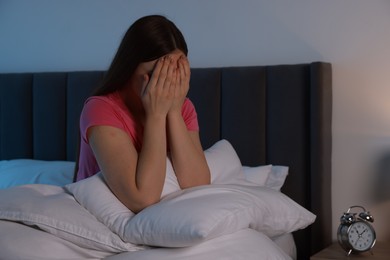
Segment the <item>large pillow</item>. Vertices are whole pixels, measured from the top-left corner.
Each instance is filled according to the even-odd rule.
[[[244,228],[250,227],[263,233],[272,238],[285,233],[290,233],[296,230],[304,228],[314,222],[315,216],[282,193],[268,187],[250,186],[230,184],[220,184],[206,185],[178,191],[167,196],[160,202],[145,209],[135,216],[112,194],[105,183],[101,173],[82,181],[65,187],[74,195],[78,201],[102,222],[125,241],[132,243],[156,246],[181,247],[193,245],[205,240],[234,232]]]
[[[132,244],[123,242],[118,235],[114,233],[99,221],[83,207],[75,201],[74,197],[64,191],[62,187],[50,185],[33,184],[0,190],[0,219],[21,222],[27,225],[35,226],[56,236],[76,244],[82,247],[97,250],[101,250],[115,253],[127,251],[136,251],[144,248]]]
[[[46,184],[62,186],[72,182],[75,164],[74,162],[66,161],[50,161],[27,159],[15,159],[13,160],[4,160],[0,161],[0,189],[21,185],[38,183],[41,184]]]
[[[130,219],[135,215],[130,211],[115,197],[107,186],[101,173],[96,174],[96,175],[81,181],[68,185],[65,187],[76,199],[83,206],[114,232],[124,239],[126,228]],[[204,152],[210,168],[213,183],[232,184],[242,184],[240,185],[250,184],[245,179],[240,161],[235,151],[229,142],[225,140],[221,140],[214,145],[209,149]],[[180,192],[180,189],[170,161],[167,158],[167,175],[162,196],[163,200],[169,194]],[[252,167],[258,174],[262,167]],[[232,198],[231,204],[233,205],[234,198]],[[227,202],[226,198],[222,199]],[[269,171],[269,166],[266,170]]]
[[[315,221],[315,215],[299,205],[281,192],[265,187],[248,186],[231,184],[223,185],[214,184],[196,187],[176,192],[166,197],[160,202],[145,209],[133,217],[126,226],[123,240],[137,244],[143,244],[155,246],[182,247],[190,246],[205,240],[232,233],[248,227],[259,231],[272,238],[285,233],[289,233],[306,227]]]

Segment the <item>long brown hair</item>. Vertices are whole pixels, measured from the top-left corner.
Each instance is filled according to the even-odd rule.
[[[187,45],[182,34],[175,24],[162,15],[151,15],[140,18],[131,25],[124,36],[116,54],[106,75],[100,88],[96,90],[95,95],[104,95],[112,92],[124,87],[129,80],[140,63],[154,60],[167,54],[177,49],[181,50],[186,56],[188,52]]]
[[[165,17],[160,15],[149,15],[136,20],[128,29],[123,38],[108,70],[103,79],[102,83],[95,91],[92,95],[106,95],[124,87],[129,80],[140,63],[151,61],[159,58],[177,49],[181,50],[186,56],[188,53],[188,47],[182,34],[175,24]],[[74,181],[76,181],[79,167],[80,143],[80,136],[74,176]]]

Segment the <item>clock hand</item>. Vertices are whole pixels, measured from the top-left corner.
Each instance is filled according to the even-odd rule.
[[[360,235],[359,231],[355,226],[354,228],[355,230],[359,237],[360,237]]]
[[[357,228],[355,228],[355,230],[358,235],[358,236],[355,242],[355,246],[356,246],[361,237],[361,234],[359,232]]]

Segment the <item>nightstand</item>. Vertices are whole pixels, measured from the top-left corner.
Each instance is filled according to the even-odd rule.
[[[390,260],[390,241],[388,242],[381,241],[377,241],[372,250],[373,254],[370,252],[366,252],[358,254],[352,254],[347,257],[345,252],[337,242],[324,249],[311,257],[310,260],[316,260],[337,259],[345,259],[349,260],[354,259],[359,259],[370,260],[368,259],[377,260]]]

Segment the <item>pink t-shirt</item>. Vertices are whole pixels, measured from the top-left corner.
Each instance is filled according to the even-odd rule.
[[[92,150],[88,143],[87,132],[88,128],[92,126],[103,125],[112,126],[121,129],[127,133],[131,139],[137,151],[140,151],[142,146],[142,130],[137,129],[135,121],[118,93],[114,92],[105,96],[93,96],[87,99],[82,110],[80,120],[80,133],[81,137],[80,144],[79,170],[77,176],[77,181],[90,177],[100,171],[99,167]],[[191,101],[187,97],[182,107],[182,115],[185,123],[189,131],[198,131],[199,129],[196,111]]]

